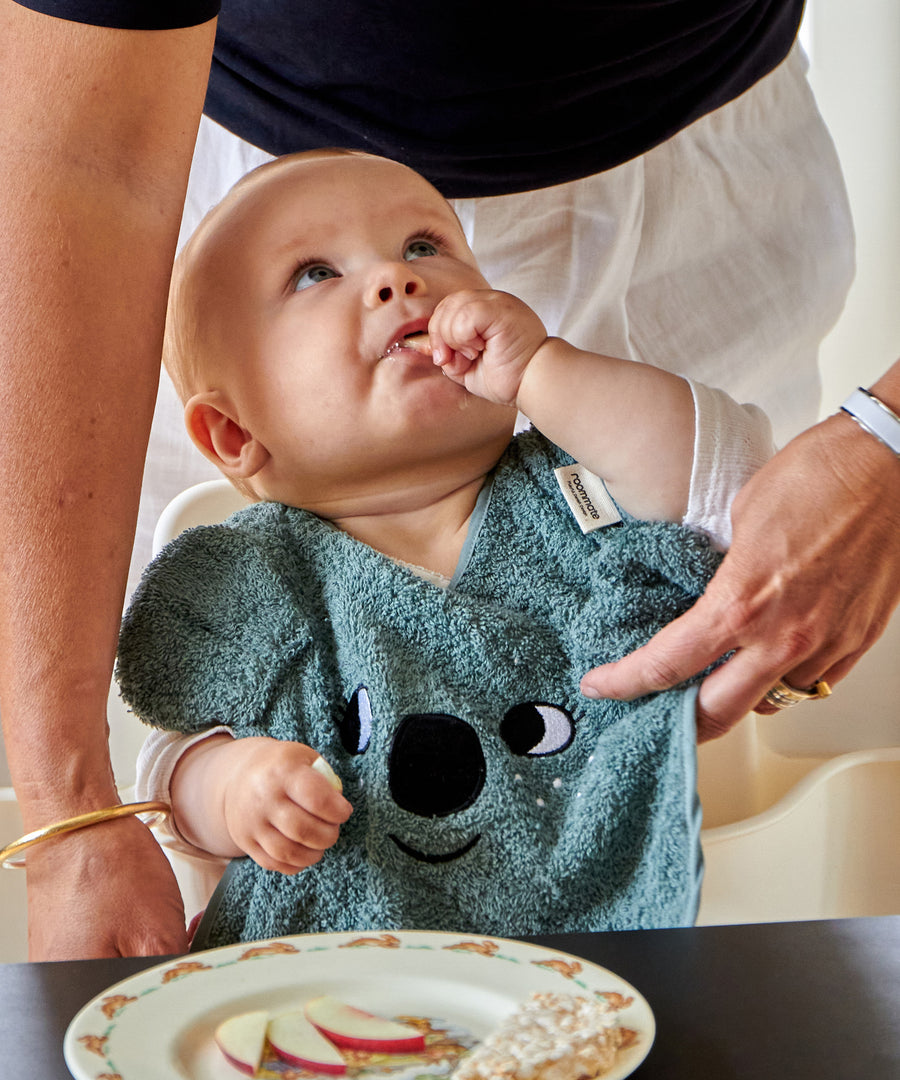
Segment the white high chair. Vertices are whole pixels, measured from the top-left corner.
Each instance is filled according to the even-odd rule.
[[[881,638],[827,701],[813,702],[771,717],[749,716],[723,738],[699,747],[699,789],[704,808],[703,846],[706,868],[698,924],[706,924],[845,917],[900,913],[900,650],[900,611]]]
[[[152,546],[154,557],[168,543],[186,529],[202,524],[215,524],[224,520],[233,513],[248,505],[247,501],[228,480],[223,478],[202,482],[190,487],[172,499],[160,515],[153,537]]]

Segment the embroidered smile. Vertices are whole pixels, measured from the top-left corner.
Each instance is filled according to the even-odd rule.
[[[480,839],[480,834],[473,838],[462,847],[454,851],[442,853],[426,853],[414,848],[400,840],[396,835],[389,834],[389,837],[403,853],[418,861],[433,864],[439,864],[452,861],[468,853],[477,843]]]

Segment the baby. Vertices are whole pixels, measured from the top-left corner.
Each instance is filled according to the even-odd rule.
[[[771,451],[767,422],[758,411],[653,367],[591,354],[551,336],[523,301],[489,290],[449,204],[421,177],[399,164],[363,154],[323,151],[280,159],[251,173],[207,216],[178,261],[171,291],[166,356],[194,442],[253,502],[222,525],[186,531],[149,566],[123,624],[117,671],[123,695],[139,716],[165,733],[150,737],[142,765],[141,796],[171,799],[173,844],[232,860],[207,910],[196,943],[203,946],[310,930],[421,928],[499,935],[690,924],[697,911],[701,865],[695,783],[695,688],[683,688],[631,703],[591,700],[578,691],[583,672],[636,647],[694,602],[717,565],[733,494]],[[513,436],[519,411],[534,427]]]

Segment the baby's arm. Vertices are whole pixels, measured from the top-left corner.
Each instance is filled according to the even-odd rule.
[[[263,867],[291,875],[317,862],[338,837],[340,827],[350,815],[352,808],[339,792],[340,782],[317,752],[299,743],[260,737],[238,739],[221,732],[190,746],[175,766],[170,787],[174,823],[179,833],[191,844],[214,855],[230,858],[247,854]]]
[[[472,291],[453,294],[439,304],[429,325],[434,360],[448,375],[475,394],[505,404],[515,404],[539,430],[587,468],[603,478],[614,497],[629,513],[642,518],[681,521],[688,506],[694,446],[694,405],[691,390],[685,379],[649,365],[583,351],[560,339],[548,337],[541,321],[524,303],[506,293]]]

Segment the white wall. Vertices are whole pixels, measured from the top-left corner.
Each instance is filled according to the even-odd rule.
[[[823,415],[833,411],[855,386],[869,384],[900,356],[900,4],[895,0],[809,0],[804,37],[811,58],[810,79],[840,155],[852,206],[857,237],[857,275],[843,315],[822,348]],[[843,718],[845,703],[855,702],[862,720],[856,746],[900,745],[900,614],[896,614],[885,636],[840,686],[819,717],[833,727],[832,718]]]
[[[824,412],[831,412],[854,386],[870,382],[900,355],[900,5],[894,0],[809,0],[804,36],[811,57],[810,80],[837,147],[849,190],[857,234],[858,273],[843,316],[825,344],[822,355]]]

